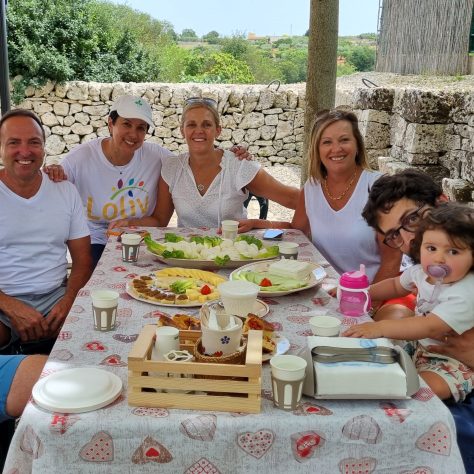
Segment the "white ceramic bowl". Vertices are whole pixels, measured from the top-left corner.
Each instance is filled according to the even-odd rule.
[[[341,321],[337,318],[332,316],[320,315],[322,316],[315,316],[310,319],[309,322],[313,335],[318,336],[326,336],[324,337],[333,336],[338,336],[340,329],[341,325]]]
[[[227,314],[232,315],[242,316],[244,317],[251,313],[254,307],[260,287],[254,283],[243,281],[227,281],[218,285],[218,290],[220,294],[223,305]]]

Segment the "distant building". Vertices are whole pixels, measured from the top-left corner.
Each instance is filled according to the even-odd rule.
[[[247,40],[250,41],[259,41],[264,40],[268,42],[269,43],[273,43],[277,41],[286,37],[288,36],[283,35],[285,36],[258,36],[254,33],[253,32],[249,32],[247,36]]]

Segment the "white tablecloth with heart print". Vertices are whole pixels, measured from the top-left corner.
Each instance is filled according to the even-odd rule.
[[[143,325],[154,322],[154,311],[173,313],[180,311],[135,301],[125,293],[125,283],[136,275],[162,266],[142,247],[137,265],[121,262],[121,245],[114,239],[109,241],[102,258],[87,286],[80,292],[45,368],[45,375],[64,368],[96,365],[120,376],[126,389],[113,405],[94,412],[72,415],[48,413],[29,402],[17,428],[6,463],[5,473],[112,473],[139,472],[193,473],[315,473],[463,473],[464,469],[456,441],[454,422],[447,408],[425,385],[412,399],[404,401],[328,401],[305,398],[301,408],[293,412],[280,411],[272,406],[268,363],[264,367],[262,412],[256,415],[231,413],[139,408],[128,406],[126,398],[127,372],[126,361],[128,353]],[[284,239],[300,243],[299,258],[323,263],[329,275],[322,287],[282,297],[265,299],[271,309],[267,318],[291,343],[290,353],[305,345],[305,337],[310,333],[308,312],[335,310],[335,303],[323,289],[336,284],[336,275],[304,235],[297,231],[287,231]],[[112,288],[121,291],[117,330],[107,333],[94,332],[92,323],[90,290],[98,287]],[[182,235],[213,233],[208,229],[179,229]],[[162,236],[164,230],[150,229],[155,237]]]

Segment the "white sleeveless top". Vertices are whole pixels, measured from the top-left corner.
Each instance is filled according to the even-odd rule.
[[[366,266],[366,272],[370,281],[372,281],[379,268],[381,260],[376,239],[376,232],[366,223],[361,214],[367,200],[370,188],[375,180],[380,177],[381,173],[364,170],[360,176],[354,192],[344,207],[338,211],[332,209],[323,193],[320,183],[308,180],[304,186],[306,212],[310,225],[312,242],[338,273],[357,270],[362,262]]]
[[[202,226],[219,227],[223,219],[244,219],[247,215],[243,203],[248,198],[248,192],[245,188],[255,177],[260,168],[260,164],[254,161],[238,160],[232,152],[225,150],[220,165],[221,169],[208,188],[203,196],[198,191],[194,177],[189,164],[189,154],[185,153],[175,157],[171,157],[163,160],[161,174],[164,181],[168,184],[178,219],[178,227],[198,227]]]

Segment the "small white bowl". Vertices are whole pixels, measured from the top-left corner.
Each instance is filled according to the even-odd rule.
[[[260,287],[254,283],[243,281],[227,281],[218,285],[218,290],[225,309],[226,313],[230,315],[245,316],[252,312]]]
[[[315,316],[310,319],[309,322],[313,335],[318,336],[330,337],[331,336],[338,336],[340,329],[341,325],[341,321],[336,317],[330,316],[320,315],[322,316]]]

